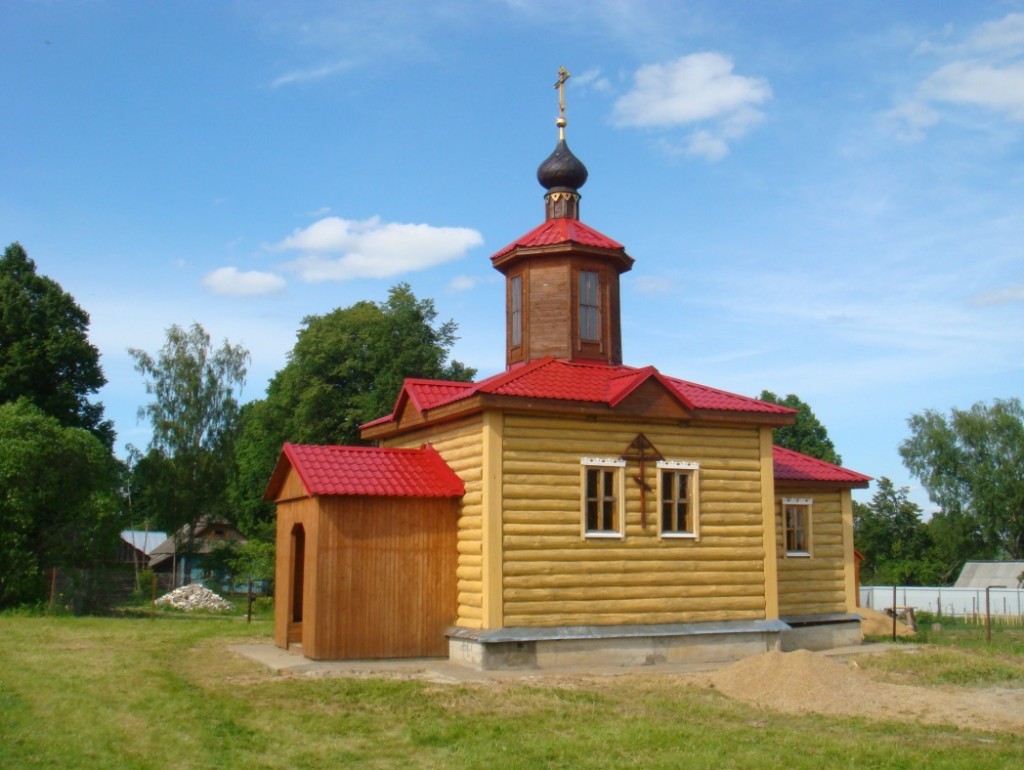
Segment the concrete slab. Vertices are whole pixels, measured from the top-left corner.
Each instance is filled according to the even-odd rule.
[[[444,658],[325,661],[311,660],[294,651],[284,650],[271,643],[230,645],[230,651],[284,675],[345,677],[352,678],[413,679],[440,683],[485,683],[501,681],[527,681],[561,677],[582,677],[676,675],[695,674],[716,670],[733,662],[672,663],[662,662],[647,665],[620,665],[610,664],[579,666],[569,665],[527,670],[479,670],[456,664]],[[864,654],[879,654],[895,649],[911,652],[917,649],[914,645],[883,643],[871,643],[822,651],[815,653],[831,657],[845,657]]]

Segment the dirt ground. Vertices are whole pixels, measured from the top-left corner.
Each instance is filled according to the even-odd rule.
[[[994,731],[1024,731],[1024,690],[1003,688],[951,688],[896,685],[877,681],[854,661],[836,660],[808,651],[785,652],[770,652],[742,660],[711,673],[688,676],[689,681],[718,691],[730,697],[782,712],[808,712],[951,725],[967,729]]]

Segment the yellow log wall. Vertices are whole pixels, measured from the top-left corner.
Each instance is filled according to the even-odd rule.
[[[757,427],[704,425],[679,426],[513,414],[506,414],[503,427],[503,621],[505,626],[605,625],[760,619],[765,617],[764,553],[760,437]],[[647,526],[641,527],[640,488],[630,477],[638,473],[638,463],[630,460],[626,471],[626,524],[624,540],[584,539],[581,535],[580,459],[585,456],[618,458],[641,431],[667,459],[699,462],[700,539],[659,539],[656,462],[647,462],[644,477],[653,490],[646,494]]]
[[[482,417],[476,417],[439,428],[430,428],[403,435],[383,442],[385,446],[400,448],[417,448],[428,441],[464,483],[466,489],[458,517],[457,550],[457,606],[456,625],[469,628],[483,628],[483,561],[482,535],[483,531],[482,504],[483,487],[482,432]]]
[[[849,491],[832,491],[787,489],[776,493],[774,517],[778,559],[779,600],[781,617],[792,616],[847,612],[847,561],[845,557],[849,544],[845,535],[842,497],[850,495]],[[782,509],[782,498],[812,499],[810,557],[787,557],[785,548]]]

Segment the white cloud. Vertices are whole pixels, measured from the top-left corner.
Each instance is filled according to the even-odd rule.
[[[772,98],[772,91],[766,80],[733,74],[733,60],[722,54],[711,51],[684,56],[672,62],[641,67],[634,75],[634,88],[618,99],[613,108],[613,121],[616,125],[652,128],[671,128],[693,124],[702,124],[684,141],[685,153],[715,160],[727,154],[730,142],[740,138],[765,117],[756,106]]]
[[[306,252],[303,256],[285,265],[306,282],[337,281],[359,278],[385,278],[430,267],[462,258],[468,250],[484,243],[480,233],[470,228],[439,227],[423,224],[383,223],[376,217],[360,221],[328,217],[297,231],[274,246],[276,250]]]
[[[351,70],[355,66],[353,62],[346,60],[336,62],[302,70],[295,70],[279,76],[270,83],[270,88],[278,88],[283,86],[323,79],[332,75]]]
[[[976,59],[974,60],[956,61],[943,66],[927,78],[921,86],[921,92],[924,97],[936,101],[972,105],[1006,113],[1011,120],[1024,122],[1024,60],[1004,67]]]
[[[666,295],[675,293],[677,289],[672,281],[663,276],[653,275],[638,275],[633,277],[629,281],[629,285],[636,293],[644,295]]]
[[[1002,19],[983,23],[977,29],[970,37],[969,43],[972,48],[985,51],[991,51],[1024,50],[1024,13],[1011,13]]]
[[[611,89],[611,84],[609,80],[603,76],[598,68],[591,68],[577,75],[573,75],[569,85],[579,88],[592,90],[600,92],[606,92]]]
[[[940,118],[939,113],[923,102],[917,101],[906,103],[887,112],[883,116],[890,125],[893,132],[898,138],[910,141],[917,141],[924,138],[926,129],[936,124]]]
[[[982,294],[976,297],[973,302],[977,305],[998,305],[1016,302],[1024,302],[1024,286],[1020,285],[1016,285],[993,291]]]
[[[448,286],[449,291],[458,292],[468,291],[474,289],[479,283],[479,279],[469,276],[461,275],[453,278],[450,282]]]
[[[895,134],[903,139],[921,139],[926,129],[936,124],[942,115],[933,107],[939,105],[975,107],[1002,114],[1012,122],[1024,122],[1024,14],[1012,13],[1001,19],[980,24],[961,44],[919,46],[919,52],[944,56],[951,59],[940,65],[919,84],[916,95],[912,100],[886,113],[886,117],[892,120]]]
[[[215,270],[205,276],[202,282],[205,287],[216,294],[236,296],[253,296],[274,293],[281,291],[286,287],[286,281],[281,277],[271,273],[255,271],[243,272],[234,267],[223,267]]]

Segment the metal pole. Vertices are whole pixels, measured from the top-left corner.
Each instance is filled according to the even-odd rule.
[[[51,582],[48,613],[52,615],[55,598],[56,586],[57,570],[55,566],[51,570]]]
[[[892,591],[892,641],[895,642],[897,637],[896,603],[897,593],[897,588],[894,583]]]
[[[1007,586],[1001,585],[993,585],[989,586],[986,586],[985,593],[986,598],[985,602],[986,622],[986,642],[991,642],[991,626],[990,603],[990,589],[995,588],[1004,588]]]
[[[990,603],[990,590],[991,586],[986,586],[985,593],[985,608],[986,630],[986,642],[991,642],[991,626]]]

